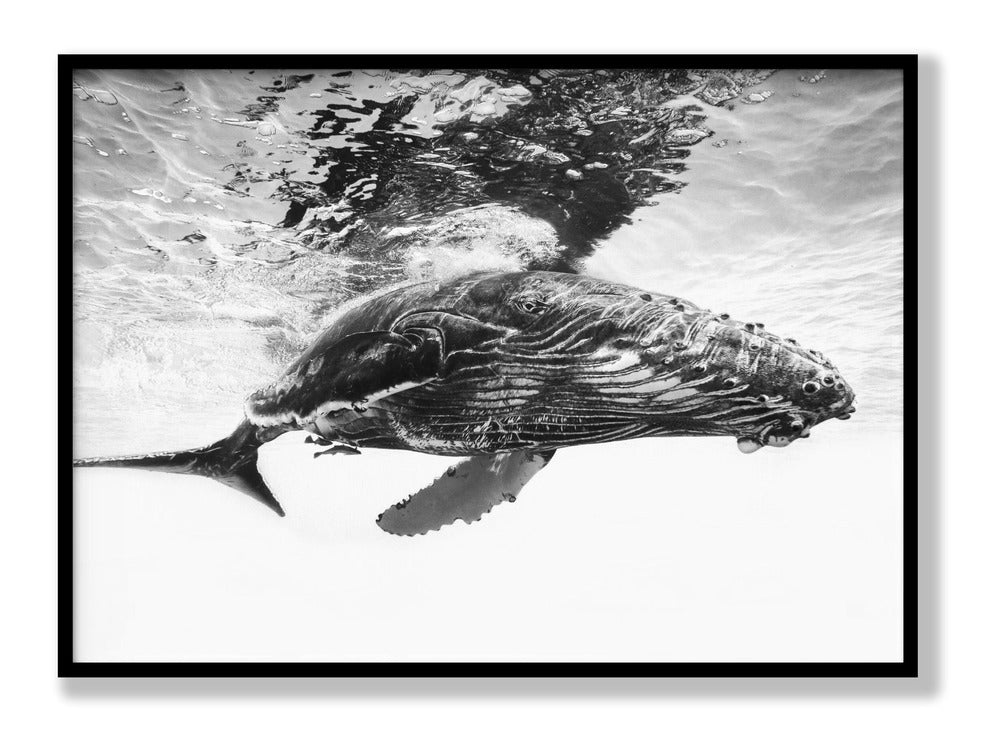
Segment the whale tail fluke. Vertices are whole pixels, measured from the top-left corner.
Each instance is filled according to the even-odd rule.
[[[285,514],[280,504],[271,492],[257,468],[258,450],[262,443],[257,437],[257,429],[245,420],[230,436],[215,443],[204,447],[179,451],[141,455],[85,458],[73,460],[73,467],[113,467],[205,476],[238,490],[259,501],[281,516]]]

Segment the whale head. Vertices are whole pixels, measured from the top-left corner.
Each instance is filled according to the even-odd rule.
[[[640,428],[633,435],[695,435],[736,437],[739,449],[748,454],[766,446],[783,447],[810,434],[812,428],[830,418],[849,419],[854,412],[855,393],[833,364],[822,354],[764,330],[764,325],[705,310],[683,299],[577,275],[531,272],[503,275],[471,281],[461,291],[455,307],[469,317],[503,327],[509,332],[504,342],[506,373],[538,384],[532,402],[580,423],[609,428],[614,420]]]

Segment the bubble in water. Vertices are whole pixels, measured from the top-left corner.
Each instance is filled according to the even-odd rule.
[[[680,128],[669,132],[667,139],[672,143],[684,145],[693,145],[709,135],[708,131],[697,128]]]
[[[809,84],[816,84],[822,80],[826,78],[826,70],[823,70],[815,75],[810,76],[806,75],[799,76],[799,81],[805,82]]]
[[[149,188],[144,188],[140,189],[133,189],[131,192],[138,195],[148,197],[159,200],[165,203],[171,203],[172,199],[164,195],[162,191]]]
[[[769,89],[764,91],[756,92],[747,95],[740,101],[746,104],[758,104],[765,101],[775,93]]]

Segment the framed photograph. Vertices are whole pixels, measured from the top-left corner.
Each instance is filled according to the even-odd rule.
[[[916,56],[69,56],[59,61],[60,431],[59,674],[70,676],[917,676],[914,368],[903,313],[915,305]]]

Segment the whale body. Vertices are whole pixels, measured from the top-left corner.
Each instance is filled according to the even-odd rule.
[[[766,331],[763,325],[700,309],[690,301],[584,276],[552,272],[479,273],[443,282],[409,284],[372,297],[343,312],[274,383],[251,394],[245,403],[245,419],[229,437],[207,447],[172,453],[77,460],[76,466],[116,466],[206,475],[245,492],[282,514],[282,509],[256,469],[258,447],[287,431],[304,430],[329,453],[358,453],[367,446],[467,458],[433,484],[383,513],[378,524],[392,533],[423,533],[460,519],[472,522],[500,501],[514,499],[521,488],[562,447],[654,436],[733,436],[742,452],[789,445],[829,418],[847,419],[854,411],[854,392],[826,356]]]

